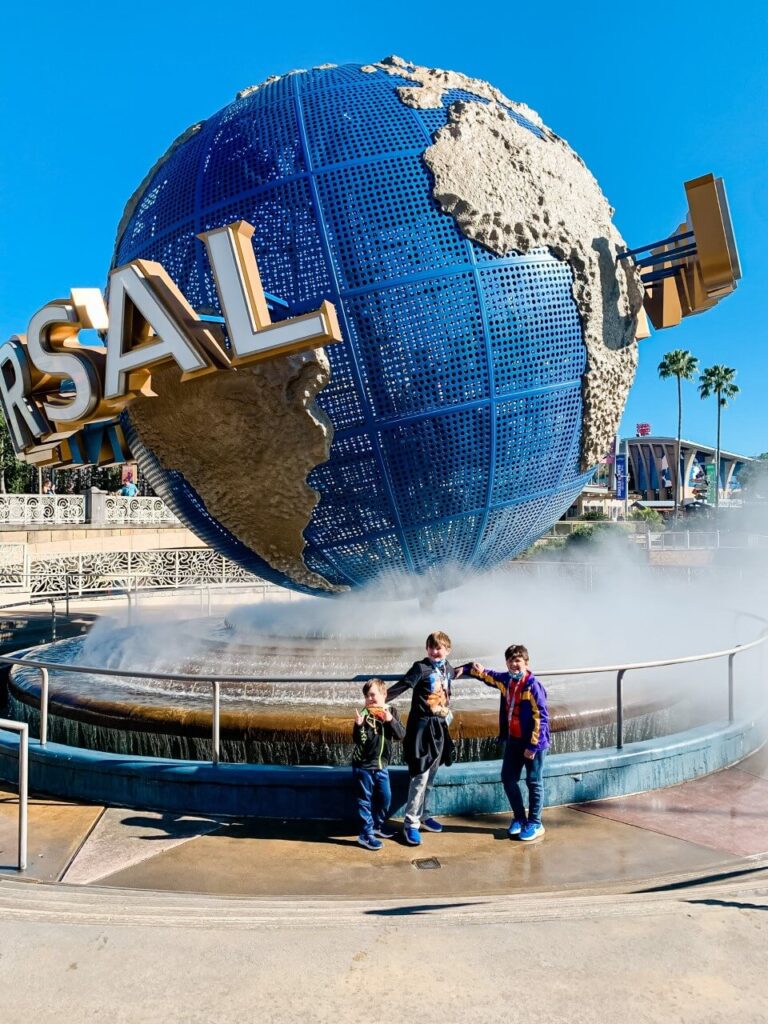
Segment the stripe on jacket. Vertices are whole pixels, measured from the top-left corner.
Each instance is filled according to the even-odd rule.
[[[470,674],[479,679],[487,685],[496,688],[503,694],[505,694],[507,690],[506,684],[502,681],[498,679],[491,673],[485,671],[483,672],[471,672]]]
[[[533,721],[533,730],[528,745],[535,748],[538,744],[540,736],[541,716],[539,705],[530,687],[526,692],[521,695],[521,700],[528,700],[531,706]]]

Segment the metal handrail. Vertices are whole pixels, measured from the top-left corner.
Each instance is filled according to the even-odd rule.
[[[0,718],[0,728],[19,733],[19,811],[17,863],[19,872],[26,870],[27,864],[28,805],[28,768],[29,728],[28,724]]]
[[[636,663],[622,666],[618,665],[576,669],[560,670],[556,669],[537,672],[539,677],[616,672],[616,746],[619,750],[623,748],[624,733],[623,722],[623,682],[626,671],[669,666],[717,659],[724,657],[728,657],[728,722],[735,721],[734,687],[734,660],[736,655],[764,643],[768,638],[768,625],[756,640],[720,651],[678,658]]]
[[[719,651],[677,658],[634,663],[592,667],[584,667],[573,669],[550,669],[536,672],[537,677],[589,674],[633,670],[660,667],[715,659],[738,653],[759,645],[768,639],[768,626],[756,640]]]
[[[627,671],[632,671],[728,658],[728,721],[733,722],[735,718],[734,693],[734,662],[736,655],[761,645],[768,639],[768,624],[755,640],[719,651],[670,659],[659,659],[622,665],[595,666],[572,669],[549,669],[536,672],[539,677],[565,676],[616,672],[616,749],[621,750],[624,744],[624,678]],[[49,674],[51,670],[84,674],[97,674],[118,677],[151,679],[161,681],[189,681],[189,674],[148,672],[46,662],[0,654],[0,663],[38,669],[41,675],[40,710],[40,747],[46,747],[48,728]],[[27,868],[28,769],[29,725],[0,718],[0,728],[19,733],[19,797],[18,868],[21,872]],[[197,680],[210,683],[212,695],[212,765],[220,764],[221,682],[292,682],[294,677],[219,676],[215,678],[210,676],[195,676]],[[308,677],[305,682],[349,682],[360,681],[373,677],[361,674],[353,677]],[[746,614],[765,623],[765,619],[752,613]],[[396,675],[384,675],[383,679],[398,679]]]
[[[41,745],[45,745],[47,737],[48,699],[48,674],[51,670],[79,674],[93,674],[114,677],[150,679],[165,682],[186,682],[193,678],[200,682],[208,682],[212,689],[213,714],[212,719],[213,764],[218,764],[220,751],[220,683],[232,683],[295,682],[295,676],[197,675],[193,677],[188,673],[165,673],[118,669],[47,662],[0,654],[0,663],[38,669],[41,673],[40,725]],[[729,722],[734,721],[734,660],[736,655],[761,645],[768,639],[768,624],[757,639],[722,650],[702,654],[618,665],[596,666],[576,668],[537,670],[537,676],[541,678],[616,672],[617,676],[616,729],[616,748],[623,749],[623,683],[626,672],[728,658],[728,706]],[[302,682],[318,683],[361,682],[374,676],[361,674],[351,677],[302,677]],[[399,679],[399,675],[381,675],[377,677],[389,681]]]

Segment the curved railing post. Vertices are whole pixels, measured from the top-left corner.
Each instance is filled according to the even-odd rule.
[[[40,703],[40,744],[44,747],[47,743],[48,719],[49,683],[49,673],[47,668],[40,668],[41,680]]]
[[[24,871],[27,867],[27,841],[28,819],[28,743],[29,731],[26,723],[20,734],[19,749],[19,824],[18,857],[19,870]]]
[[[735,651],[728,656],[728,708],[729,722],[735,721],[734,702],[734,660],[737,652]]]
[[[617,672],[616,689],[616,745],[617,749],[622,749],[624,736],[623,719],[623,681],[626,669],[622,668]]]
[[[213,705],[212,728],[212,762],[215,766],[219,763],[220,751],[220,682],[212,680]]]
[[[19,872],[27,869],[28,821],[28,750],[29,728],[26,723],[21,723],[10,720],[0,719],[0,729],[5,729],[19,734],[18,760],[19,758],[18,779],[19,803],[18,830],[18,849],[17,862]]]

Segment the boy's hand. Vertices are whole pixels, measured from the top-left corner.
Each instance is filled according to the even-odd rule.
[[[355,724],[360,727],[363,723],[363,718],[359,711],[355,713]]]
[[[526,749],[524,752],[524,757],[529,760],[530,760],[534,759],[535,755],[535,751],[533,751]]]
[[[474,661],[471,665],[471,671],[477,673],[484,673],[484,667],[478,662]]]
[[[390,722],[393,720],[393,716],[391,712],[388,708],[384,708],[383,721],[386,722]]]
[[[458,678],[462,676],[464,671],[464,666],[459,666],[459,667],[455,669],[454,678]]]

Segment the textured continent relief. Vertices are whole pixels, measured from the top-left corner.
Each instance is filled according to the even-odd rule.
[[[329,379],[330,371],[326,353],[319,348],[304,354],[269,360],[257,365],[215,373],[181,384],[175,367],[165,367],[153,372],[153,383],[167,400],[139,399],[131,405],[130,417],[140,439],[167,470],[183,465],[185,479],[205,500],[207,509],[233,535],[276,569],[297,583],[329,592],[341,591],[305,565],[303,533],[319,497],[305,481],[310,471],[328,458],[333,428],[313,399]],[[248,452],[248,473],[243,472],[243,450]]]
[[[450,107],[448,124],[436,133],[433,145],[425,151],[425,160],[434,178],[434,195],[441,208],[453,217],[462,232],[498,255],[547,247],[555,257],[569,263],[573,273],[573,294],[581,318],[587,361],[582,387],[584,407],[580,464],[585,471],[605,456],[615,435],[638,362],[635,335],[644,291],[636,270],[615,259],[625,244],[612,222],[613,211],[596,181],[577,154],[526,106],[509,100],[488,83],[458,73],[415,66],[391,56],[375,67],[414,82],[397,90],[403,103],[412,107],[438,107],[446,91],[459,89],[478,96],[478,102],[456,101]],[[509,116],[512,111],[541,129],[541,138]]]

